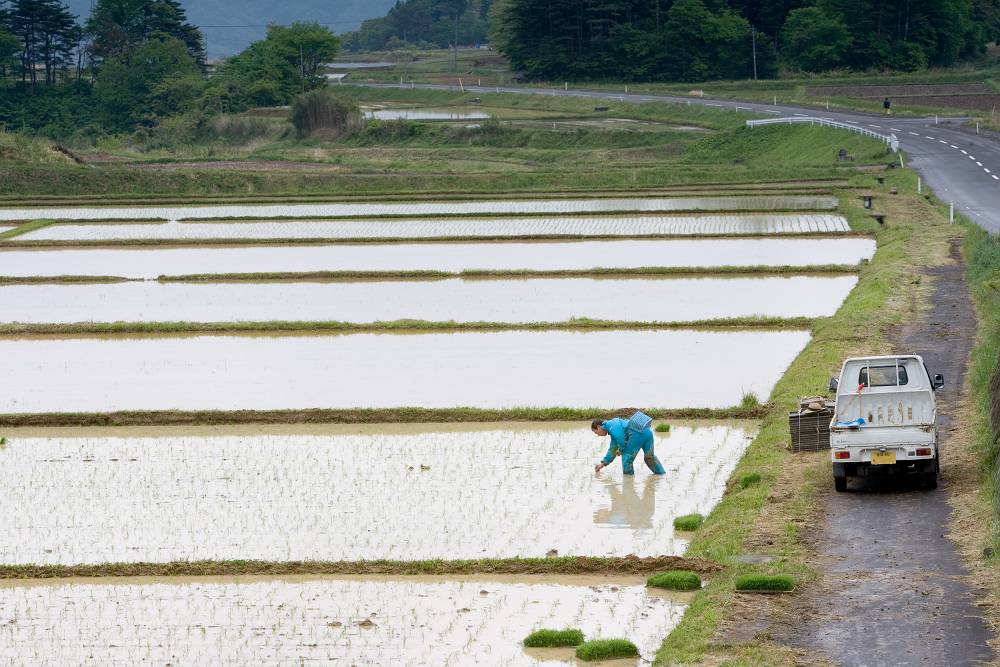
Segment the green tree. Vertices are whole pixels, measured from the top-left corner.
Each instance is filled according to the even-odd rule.
[[[75,18],[59,0],[12,0],[7,16],[8,29],[19,40],[20,49],[17,55],[22,81],[36,85],[38,78],[38,66],[42,67],[46,83],[55,85],[59,71],[64,71],[73,60],[73,54],[79,43],[81,34]]]
[[[289,64],[297,69],[307,88],[315,88],[325,80],[320,73],[320,68],[335,57],[339,51],[340,41],[330,30],[316,22],[297,22],[289,26],[269,26],[266,40],[274,50],[275,54]]]
[[[9,77],[13,76],[18,62],[16,57],[21,49],[21,43],[19,39],[2,27],[0,27],[0,79],[6,80]]]
[[[157,37],[145,41],[133,51],[105,59],[97,75],[94,86],[95,97],[116,129],[124,129],[138,124],[151,126],[164,117],[184,111],[200,96],[204,88],[198,63],[190,54],[185,43],[170,37]]]
[[[198,29],[187,21],[185,12],[178,0],[98,0],[93,12],[86,22],[85,29],[91,40],[90,51],[92,57],[98,61],[113,57],[127,57],[146,41],[156,37],[170,37],[183,43],[190,56],[202,64],[205,59],[203,36]]]
[[[853,43],[847,26],[841,17],[830,13],[818,7],[807,7],[791,11],[781,32],[781,50],[789,62],[807,71],[819,71],[836,68],[846,64]]]

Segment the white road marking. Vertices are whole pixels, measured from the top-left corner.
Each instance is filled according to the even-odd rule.
[[[975,161],[975,157],[970,155],[967,157],[971,160]]]
[[[932,140],[935,140],[935,137],[929,135],[925,135],[925,138]]]
[[[991,170],[987,168],[983,167],[985,168],[983,168],[986,173],[989,174],[991,173]]]
[[[981,167],[983,166],[981,162],[977,161],[976,160],[976,165]]]
[[[708,106],[717,107],[721,107],[724,105],[720,104],[709,103],[705,104]]]
[[[781,113],[780,111],[772,110],[763,110],[767,113],[775,114],[777,115],[781,115]]]
[[[994,180],[1000,180],[1000,177],[994,174],[992,177]]]
[[[882,129],[880,125],[873,124],[869,124],[869,127],[876,128]]]
[[[963,149],[959,149],[963,155],[967,155],[969,153]]]
[[[899,132],[903,131],[899,128],[890,128],[891,131]]]
[[[944,140],[940,140],[939,138],[939,143],[943,144],[947,144],[948,142]]]
[[[851,120],[847,120],[846,122],[852,124],[859,124],[858,121]]]
[[[952,144],[950,144],[950,147],[954,149],[958,149],[958,147],[956,145]]]
[[[808,117],[806,114],[796,113],[793,115],[800,117]]]
[[[907,133],[913,136],[920,136],[919,133],[913,132],[911,131]]]

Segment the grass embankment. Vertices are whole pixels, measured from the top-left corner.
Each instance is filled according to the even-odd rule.
[[[44,335],[51,336],[179,334],[297,333],[301,334],[360,333],[541,331],[656,330],[695,330],[706,331],[810,329],[818,320],[806,317],[751,317],[744,317],[672,322],[632,322],[608,321],[577,318],[562,322],[528,322],[524,323],[403,320],[363,323],[332,321],[321,322],[299,321],[176,322],[99,322],[19,324],[0,324],[0,337],[9,336]],[[756,408],[753,404],[743,408]]]
[[[718,566],[708,560],[668,556],[642,558],[633,556],[619,557],[572,557],[402,561],[382,560],[360,561],[267,561],[245,560],[209,561],[179,561],[164,563],[111,563],[88,565],[0,565],[0,579],[41,579],[83,577],[188,576],[247,576],[256,575],[277,576],[300,575],[446,575],[513,574],[523,575],[568,574],[632,575],[652,573],[659,570],[681,568],[703,574],[710,574],[718,570]]]
[[[1000,235],[990,235],[974,224],[968,224],[965,248],[969,286],[975,301],[980,319],[978,341],[971,354],[968,374],[975,428],[973,435],[975,449],[983,475],[984,495],[992,505],[992,524],[989,531],[987,553],[994,566],[1000,567]]]
[[[916,175],[908,170],[888,172],[885,185],[867,188],[881,193],[898,186],[899,196],[880,196],[880,207],[887,215],[887,227],[879,229],[852,192],[843,192],[842,208],[856,230],[874,232],[879,246],[872,263],[861,268],[859,283],[835,315],[816,325],[813,338],[775,386],[759,433],[734,471],[727,492],[692,539],[686,555],[713,559],[726,567],[694,599],[681,622],[659,650],[657,664],[700,662],[710,653],[717,659],[729,658],[735,665],[792,664],[785,650],[765,637],[733,647],[714,637],[721,628],[750,621],[738,618],[741,609],[733,606],[735,578],[748,574],[788,575],[805,584],[815,576],[805,562],[807,547],[803,542],[803,528],[815,515],[818,505],[813,499],[817,489],[830,484],[828,460],[820,456],[794,455],[786,451],[789,440],[787,413],[797,405],[798,396],[825,395],[827,383],[846,356],[888,353],[887,332],[919,311],[927,289],[920,277],[923,268],[946,262],[950,240],[963,235],[960,226],[951,226],[933,205],[915,193]],[[775,560],[765,565],[751,565],[736,559],[745,552],[766,554]]]
[[[597,415],[627,417],[640,409],[655,418],[669,420],[685,419],[706,420],[757,419],[768,413],[767,405],[749,409],[736,406],[728,408],[693,408],[671,409],[638,408],[632,406],[617,408],[523,408],[493,409],[461,407],[440,409],[411,407],[376,409],[235,410],[227,411],[123,411],[104,413],[82,413],[0,414],[0,427],[60,427],[174,425],[297,424],[351,424],[412,423],[544,421],[590,421]]]
[[[38,230],[53,224],[53,220],[33,220],[28,222],[21,224],[0,233],[0,241],[9,240],[30,232]]]

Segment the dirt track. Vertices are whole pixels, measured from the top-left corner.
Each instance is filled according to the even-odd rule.
[[[816,537],[817,569],[822,573],[819,581],[799,596],[794,622],[781,639],[793,646],[817,650],[844,666],[905,665],[975,666],[995,658],[988,642],[992,636],[975,601],[975,596],[955,545],[946,536],[951,509],[948,504],[948,457],[952,415],[964,378],[967,359],[975,334],[975,321],[957,245],[950,250],[955,264],[927,270],[935,283],[924,321],[899,332],[896,337],[896,349],[922,354],[931,373],[943,373],[948,384],[938,398],[943,474],[939,489],[926,492],[911,484],[878,482],[852,483],[849,494],[830,491],[823,496],[825,523]]]

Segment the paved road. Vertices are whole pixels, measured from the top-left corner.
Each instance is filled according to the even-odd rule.
[[[961,119],[910,118],[878,116],[860,113],[838,112],[789,106],[660,95],[613,93],[580,89],[568,89],[507,86],[503,87],[465,86],[465,92],[480,93],[498,92],[564,97],[583,97],[604,100],[612,99],[634,103],[657,101],[731,109],[735,113],[758,114],[775,117],[812,116],[850,123],[884,134],[895,134],[902,148],[910,158],[909,166],[917,170],[942,201],[955,201],[956,209],[989,231],[1000,233],[1000,143],[992,138],[961,128]],[[353,84],[374,87],[415,88],[458,90],[457,86],[437,84]]]

